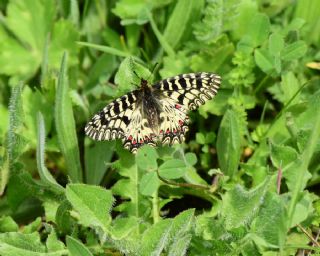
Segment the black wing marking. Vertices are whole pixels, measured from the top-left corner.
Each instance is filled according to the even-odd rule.
[[[85,128],[85,134],[95,140],[105,140],[122,139],[124,147],[134,153],[136,152],[138,148],[145,144],[155,146],[155,142],[153,140],[155,136],[152,130],[148,126],[148,121],[142,117],[141,106],[141,100],[139,100],[139,90],[135,90],[115,100],[109,104],[94,116]]]
[[[194,110],[207,101],[213,98],[216,94],[221,82],[221,77],[212,73],[200,72],[198,73],[182,74],[177,76],[162,80],[154,85],[155,89],[160,91],[164,96],[175,100],[177,103],[186,107],[190,110]]]
[[[94,115],[92,119],[88,122],[85,128],[85,133],[90,137],[95,140],[109,140],[121,138],[124,138],[128,127],[131,121],[131,116],[137,105],[138,91],[133,91],[115,100],[102,109],[101,111]]]

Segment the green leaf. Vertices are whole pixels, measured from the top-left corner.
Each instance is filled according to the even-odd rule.
[[[97,186],[80,184],[69,184],[66,189],[66,196],[68,200],[72,205],[74,209],[78,212],[79,216],[79,222],[83,225],[87,227],[91,227],[100,228],[105,232],[106,232],[111,221],[111,217],[109,214],[111,210],[114,200],[111,191],[102,188]]]
[[[0,253],[1,255],[10,256],[33,256],[38,253],[38,254],[43,253],[43,255],[46,251],[44,246],[40,242],[40,237],[38,233],[27,234],[23,234],[14,232],[10,232],[6,233],[0,234]]]
[[[234,111],[229,109],[225,114],[220,125],[217,140],[217,149],[218,157],[220,168],[225,175],[232,177],[237,171],[240,159],[241,141],[241,133],[239,120],[236,115]]]
[[[67,53],[65,53],[62,59],[58,82],[57,87],[55,105],[55,121],[58,138],[61,151],[65,159],[68,170],[70,177],[73,182],[77,182],[82,181],[82,171],[80,163],[80,157],[78,143],[76,133],[76,129],[71,102],[69,95],[69,91],[67,75]]]
[[[111,235],[113,239],[122,241],[120,240],[127,238],[128,238],[128,236],[132,235],[132,233],[136,231],[138,226],[140,225],[139,221],[140,220],[132,216],[129,217],[123,218],[117,218],[112,222],[111,231]]]
[[[272,55],[276,55],[280,54],[281,51],[284,47],[284,39],[282,35],[278,33],[274,33],[269,36],[269,51]]]
[[[186,165],[183,160],[177,159],[172,159],[165,161],[159,168],[159,173],[161,177],[168,179],[176,179],[181,177],[185,174],[186,170]]]
[[[274,166],[279,169],[280,168],[284,170],[285,170],[289,167],[287,166],[291,164],[298,158],[298,155],[295,149],[291,147],[278,145],[272,143],[270,144],[271,152],[271,159]]]
[[[259,213],[253,222],[251,228],[251,232],[263,239],[264,243],[266,243],[261,245],[275,246],[281,248],[283,247],[285,242],[287,229],[287,220],[286,211],[284,203],[278,195],[270,193],[267,193],[261,206]]]
[[[155,171],[152,172],[144,175],[143,175],[140,182],[139,191],[142,195],[148,196],[152,196],[158,189],[160,184],[159,180]]]
[[[59,251],[64,251],[65,247],[64,243],[62,241],[58,240],[55,230],[52,227],[52,230],[50,234],[48,236],[46,242],[46,244],[48,251],[52,252]]]
[[[90,145],[86,145],[85,150],[85,165],[86,181],[88,184],[99,185],[102,181],[103,177],[104,177],[108,167],[111,163],[112,158],[114,154],[115,146],[115,141],[105,141],[103,142],[96,142]]]
[[[267,50],[263,49],[257,49],[254,51],[254,55],[255,61],[258,66],[263,71],[268,74],[274,67],[274,58]]]
[[[284,48],[281,52],[281,59],[285,61],[289,61],[303,57],[307,51],[307,44],[303,41],[298,41],[284,47]]]
[[[37,157],[37,165],[39,174],[41,179],[48,184],[54,189],[60,192],[64,192],[64,188],[56,182],[56,181],[48,170],[45,165],[45,133],[44,120],[42,115],[40,111],[38,114],[38,136]]]
[[[160,255],[161,253],[168,244],[170,239],[170,233],[172,226],[172,220],[166,219],[167,220],[162,220],[152,226],[144,232],[141,241],[141,246],[139,250],[139,255],[143,256],[156,255]]]
[[[136,161],[138,168],[140,168],[142,170],[152,171],[156,170],[158,166],[157,161],[158,155],[156,151],[153,147],[146,145],[139,149],[136,156]]]
[[[247,41],[253,48],[258,46],[262,44],[268,37],[270,29],[270,24],[269,17],[266,15],[261,13],[257,13],[251,19],[251,23],[250,23],[247,31],[246,38]]]
[[[71,256],[93,256],[93,255],[87,247],[82,243],[76,239],[72,237],[68,236],[67,237],[66,241],[67,243],[67,247],[69,252]]]
[[[165,28],[163,35],[166,41],[172,48],[176,48],[179,44],[181,39],[183,38],[184,34],[188,28],[189,22],[193,16],[197,16],[203,5],[203,0],[178,0]]]
[[[128,91],[132,89],[133,85],[132,84],[139,86],[141,81],[141,78],[146,79],[150,78],[151,75],[150,71],[141,65],[134,61],[134,59],[130,57],[129,57],[125,59],[124,59],[120,65],[115,77],[115,82],[118,86],[119,90],[119,93],[123,94],[123,93]],[[138,77],[133,73],[135,72],[137,73],[139,77]]]
[[[258,212],[263,202],[270,183],[270,179],[268,177],[264,182],[257,187],[251,190],[247,191],[242,187],[238,185],[223,195],[223,204],[222,213],[225,220],[226,229],[230,230],[234,228],[237,228],[250,223]]]
[[[13,232],[18,231],[19,227],[15,221],[13,220],[11,216],[2,216],[0,219],[0,233]]]

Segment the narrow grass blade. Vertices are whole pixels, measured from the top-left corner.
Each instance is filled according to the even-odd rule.
[[[148,17],[153,31],[161,45],[165,52],[170,56],[175,56],[175,53],[173,49],[170,45],[166,40],[166,39],[161,33],[158,29],[156,24],[153,18],[151,13],[148,10]]]
[[[58,184],[46,167],[44,161],[45,161],[44,156],[45,158],[45,126],[43,117],[40,111],[38,114],[38,127],[37,156],[37,164],[38,170],[41,180],[48,184],[55,189],[60,191],[62,192],[64,191],[63,187]]]
[[[61,64],[57,87],[55,105],[55,121],[58,138],[59,143],[61,151],[65,159],[68,172],[72,182],[82,182],[82,172],[81,168],[77,137],[76,134],[76,130],[71,101],[69,95],[69,90],[67,76],[67,53],[64,53]]]
[[[131,57],[141,62],[142,62],[142,60],[135,56],[127,52],[122,51],[112,47],[100,45],[90,43],[82,42],[77,42],[79,45],[84,46],[90,47],[97,50],[117,56],[122,57]]]

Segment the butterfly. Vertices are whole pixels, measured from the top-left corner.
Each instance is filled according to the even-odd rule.
[[[158,143],[171,145],[183,142],[188,128],[189,121],[188,112],[196,109],[207,101],[213,98],[216,94],[221,82],[221,76],[212,73],[203,72],[182,74],[162,80],[150,86],[147,80],[141,78],[140,88],[136,90],[132,91],[113,101],[92,117],[85,127],[85,133],[91,138],[98,141],[107,140],[121,139],[125,148],[134,153],[142,146],[147,144],[155,147]]]

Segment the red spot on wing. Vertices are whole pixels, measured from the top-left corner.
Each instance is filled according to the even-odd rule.
[[[135,138],[134,140],[133,138],[133,140],[132,144],[135,145],[137,143]]]
[[[181,107],[181,105],[177,104],[175,104],[175,108],[178,109],[182,108]]]
[[[160,134],[164,133],[163,132],[163,130],[160,130]]]
[[[133,138],[131,134],[128,138],[129,141],[130,139],[130,142]]]
[[[181,127],[184,123],[182,120],[179,120],[179,124]]]
[[[170,131],[168,128],[166,131],[167,134],[171,132]]]

